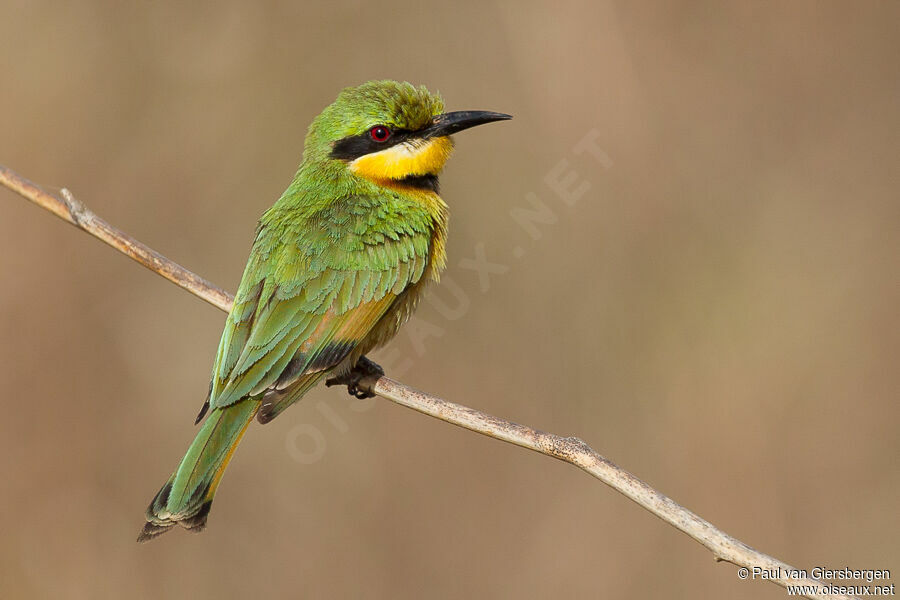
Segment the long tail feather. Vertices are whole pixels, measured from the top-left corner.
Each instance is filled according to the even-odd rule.
[[[253,399],[246,399],[230,406],[213,410],[201,428],[178,468],[153,499],[146,512],[147,521],[138,538],[138,542],[145,542],[166,532],[176,525],[198,532],[204,528],[216,489],[235,449],[260,406],[260,401]]]

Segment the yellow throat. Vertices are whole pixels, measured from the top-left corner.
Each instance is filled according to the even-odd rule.
[[[447,135],[423,140],[412,140],[392,146],[381,151],[363,155],[349,163],[348,168],[355,174],[381,185],[389,185],[409,176],[438,175],[452,153],[453,142]]]

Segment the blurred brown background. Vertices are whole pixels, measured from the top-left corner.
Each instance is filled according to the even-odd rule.
[[[577,436],[731,534],[797,566],[900,569],[898,397],[898,192],[900,9],[896,3],[453,3],[180,3],[133,6],[113,2],[43,3],[3,0],[0,9],[0,161],[46,187],[67,186],[100,215],[184,265],[233,291],[241,274],[257,217],[287,185],[300,159],[306,125],[345,86],[376,78],[406,79],[442,91],[449,109],[489,109],[513,113],[515,120],[461,134],[442,186],[453,211],[448,280],[420,310],[418,325],[376,356],[408,384],[549,431]],[[743,580],[696,543],[574,468],[439,422],[383,401],[354,405],[343,390],[318,389],[268,427],[253,425],[229,471],[204,535],[176,531],[149,545],[134,544],[145,506],[192,439],[224,315],[6,190],[0,190],[0,371],[5,409],[0,425],[0,595],[4,598],[317,598],[602,597],[781,598],[782,589]],[[509,213],[528,206],[531,193],[544,203],[555,221],[523,229]],[[591,187],[570,207],[544,181],[562,172]],[[507,268],[483,283],[467,265],[481,243],[486,258]],[[586,135],[592,135],[609,161],[573,149]]]

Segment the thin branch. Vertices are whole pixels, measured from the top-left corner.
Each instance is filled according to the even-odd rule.
[[[0,164],[0,183],[20,195],[54,214],[65,221],[92,235],[170,281],[226,312],[231,309],[232,297],[226,291],[172,261],[113,226],[95,214],[74,197],[67,189],[63,188],[58,196],[51,194],[4,166]]]
[[[463,428],[573,464],[605,483],[709,549],[717,561],[725,561],[749,570],[765,569],[767,580],[782,586],[808,586],[808,590],[821,590],[826,584],[813,578],[792,576],[799,571],[789,565],[754,549],[722,531],[602,456],[579,438],[557,436],[487,414],[413,389],[401,383],[383,376],[360,386],[396,403]],[[99,239],[174,283],[224,311],[230,311],[233,298],[228,293],[163,256],[107,223],[74,198],[67,189],[61,191],[61,197],[48,193],[0,164],[0,183],[22,196]],[[816,599],[849,600],[851,596],[807,592],[803,597]]]

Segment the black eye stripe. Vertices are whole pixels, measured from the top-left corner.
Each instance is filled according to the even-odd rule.
[[[404,142],[413,137],[414,132],[407,130],[391,130],[391,135],[386,141],[376,142],[371,137],[369,128],[362,134],[344,138],[334,143],[330,154],[331,158],[343,160],[353,160],[367,154],[373,153]]]

